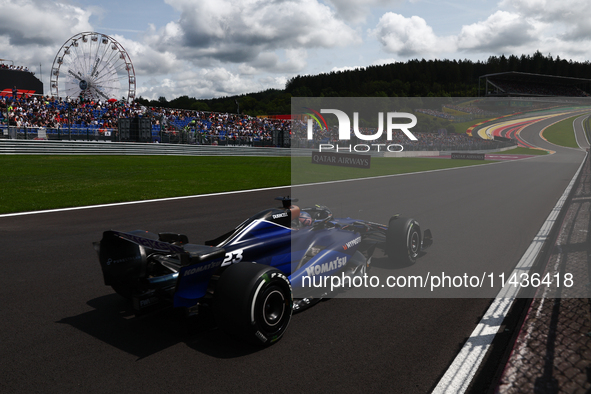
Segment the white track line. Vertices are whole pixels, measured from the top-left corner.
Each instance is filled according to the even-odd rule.
[[[573,129],[575,133],[575,138],[577,143],[581,149],[587,149],[583,147],[582,147],[577,134],[576,131],[577,130],[575,124],[578,120],[580,124],[580,128],[583,130],[583,134],[585,138],[587,145],[591,145],[591,141],[589,141],[589,139],[586,132],[585,133],[584,123],[583,123],[586,118],[590,116],[589,112],[573,120]]]
[[[515,299],[519,290],[507,282],[499,293],[450,366],[433,391],[432,394],[449,393],[464,393],[470,385],[492,342]],[[522,273],[529,273],[561,210],[586,160],[587,154],[579,168],[536,236],[515,268],[508,278],[515,274],[517,278]]]
[[[116,203],[103,204],[95,205],[74,207],[54,209],[37,211],[21,212],[5,214],[0,215],[0,218],[18,216],[31,215],[47,213],[63,212],[97,208],[121,206],[148,203],[170,201],[187,199],[204,197],[224,195],[244,193],[262,191],[286,188],[291,186],[278,186],[274,187],[265,188],[244,190],[225,192],[197,195],[173,197],[156,199],[135,201]]]

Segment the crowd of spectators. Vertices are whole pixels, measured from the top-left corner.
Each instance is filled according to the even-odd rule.
[[[465,134],[447,133],[423,132],[414,133],[418,140],[416,141],[412,141],[407,138],[405,139],[399,135],[396,142],[404,146],[405,150],[425,150],[429,151],[434,150],[440,150],[444,151],[451,150],[464,150],[493,148],[499,143],[496,141],[486,140],[476,137],[472,137]]]
[[[416,109],[416,112],[418,112],[437,117],[449,120],[455,120],[454,116],[448,113],[440,111],[428,109]]]
[[[446,103],[445,107],[453,110],[477,116],[493,116],[497,115],[497,114],[480,108],[476,106],[459,106],[447,104]]]
[[[31,71],[25,66],[18,66],[12,65],[14,64],[9,65],[2,63],[0,63],[0,69],[28,72],[33,74],[35,73]]]
[[[411,140],[405,133],[400,130],[392,130],[392,140],[387,140],[386,130],[383,130],[381,137],[376,140],[370,142],[354,138],[354,132],[351,133],[351,144],[399,144],[403,146],[405,150],[423,150],[430,151],[441,150],[445,151],[455,149],[462,150],[475,149],[495,149],[499,143],[498,141],[486,140],[464,134],[449,133],[444,129],[438,129],[431,132],[411,132],[418,139],[415,141]],[[292,131],[292,146],[310,148],[319,146],[319,144],[330,144],[344,146],[343,142],[339,140],[338,133],[338,127],[329,127],[329,130],[321,129],[313,124],[313,141],[307,140],[307,123],[303,121],[294,121]],[[365,135],[375,135],[378,129],[359,127],[359,132]]]
[[[255,139],[272,140],[274,131],[284,131],[290,129],[290,121],[281,119],[274,119],[263,117],[254,117],[246,115],[223,113],[203,112],[199,112],[192,123],[187,126],[191,128],[194,127],[196,132],[202,135],[213,136],[226,136],[235,139],[246,139],[250,140]]]
[[[447,104],[443,107],[465,114],[466,115],[454,115],[447,112],[440,111],[429,109],[416,109],[415,112],[423,113],[428,115],[453,121],[462,121],[465,116],[479,117],[488,116],[496,116],[498,115],[490,111],[485,110],[476,106],[460,106]]]
[[[8,96],[0,98],[0,122],[12,126],[28,128],[43,127],[51,129],[78,127],[91,127],[99,129],[117,129],[119,118],[148,117],[151,121],[153,131],[186,132],[193,133],[211,141],[220,137],[243,141],[272,140],[274,131],[287,132],[283,135],[292,134],[292,143],[294,147],[312,147],[322,143],[339,143],[338,128],[320,129],[315,125],[313,141],[307,141],[307,122],[299,120],[276,119],[238,114],[220,113],[156,107],[146,108],[135,102],[109,100],[105,102],[101,100],[90,101],[55,98],[48,96],[23,95],[15,99]],[[435,130],[431,132],[412,132],[419,139],[413,142],[401,130],[394,130],[392,139],[388,141],[385,130],[379,139],[370,143],[379,144],[400,144],[409,150],[445,150],[450,146],[460,149],[477,149],[490,142],[462,134],[448,133],[444,130]],[[360,128],[360,132],[367,135],[374,135],[377,129],[368,128]],[[360,140],[356,143],[366,143]]]
[[[3,97],[0,101],[0,112],[2,112],[0,119],[6,123],[6,114],[8,114],[7,122],[10,126],[31,128],[36,127],[56,128],[79,127],[92,127],[109,129],[116,128],[119,117],[132,117],[143,113],[138,103],[130,103],[123,101],[104,102],[100,100],[94,101],[86,101],[57,98],[58,99],[49,96],[23,95],[17,98]]]
[[[177,132],[184,131],[198,134],[207,137],[226,137],[236,139],[256,139],[271,140],[275,130],[282,131],[290,129],[290,121],[282,119],[260,118],[247,115],[198,111],[157,107],[147,108],[136,102],[118,101],[87,100],[55,98],[50,96],[22,95],[15,98],[7,96],[0,98],[0,122],[7,123],[11,126],[26,128],[44,127],[52,129],[79,128],[117,129],[119,118],[148,117],[151,121],[153,131]]]

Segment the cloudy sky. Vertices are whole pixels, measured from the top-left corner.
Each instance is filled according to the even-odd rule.
[[[461,59],[486,60],[490,55],[532,54],[536,51],[578,61],[587,61],[591,52],[591,3],[587,0],[462,0],[181,0],[148,1],[128,0],[72,0],[66,1],[42,0],[0,0],[0,57],[28,67],[43,79],[46,94],[49,90],[49,75],[56,53],[69,38],[81,32],[93,31],[109,35],[119,42],[131,56],[137,79],[137,96],[153,99],[163,96],[170,100],[180,96],[207,98],[261,91],[270,88],[283,88],[287,80],[296,75],[312,74],[412,59]]]

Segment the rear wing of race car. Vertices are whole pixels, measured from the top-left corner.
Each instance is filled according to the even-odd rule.
[[[221,266],[225,255],[225,250],[218,247],[183,243],[189,241],[185,235],[166,233],[156,234],[143,231],[125,232],[109,230],[104,232],[102,240],[93,244],[98,255],[106,285],[117,286],[124,285],[129,287],[130,295],[152,291],[164,282],[174,290],[174,306],[194,306],[197,300],[205,295],[209,281],[214,272]],[[154,266],[166,267],[168,274],[163,276]]]

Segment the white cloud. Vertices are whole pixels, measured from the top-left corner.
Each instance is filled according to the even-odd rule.
[[[390,64],[395,63],[399,60],[392,58],[383,58],[381,59],[377,59],[375,60],[370,64],[376,66]]]
[[[446,36],[438,36],[424,18],[416,16],[408,17],[393,13],[386,13],[380,19],[375,29],[370,30],[370,34],[376,38],[386,53],[392,53],[404,58],[416,57],[430,58],[462,53],[471,54],[481,54],[487,57],[491,55],[507,53],[527,54],[538,50],[545,51],[550,48],[561,49],[557,42],[557,27],[539,18],[523,15],[517,11],[510,12],[502,10],[498,10],[484,20],[462,26],[458,34]]]
[[[334,67],[329,71],[333,72],[337,72],[350,71],[354,70],[359,67],[345,66],[343,67]]]
[[[545,20],[551,22],[556,21],[571,22],[574,20],[587,19],[585,12],[589,10],[591,6],[587,0],[563,0],[559,1],[545,0],[502,0],[499,5],[502,8],[514,9],[522,15],[527,15],[541,20]]]
[[[404,3],[404,0],[325,0],[332,5],[335,10],[337,15],[341,18],[352,23],[357,24],[365,22],[373,7],[386,7],[393,8],[400,4]]]
[[[431,57],[436,55],[454,50],[454,44],[452,39],[448,37],[440,37],[436,36],[432,29],[423,18],[416,16],[408,18],[396,13],[389,12],[383,15],[380,19],[375,29],[368,32],[373,36],[382,44],[385,51],[389,53],[394,53],[404,57],[410,57],[419,55],[423,57]]]
[[[569,41],[588,41],[591,34],[591,20],[588,15],[591,15],[591,3],[586,0],[562,0],[558,1],[540,0],[503,0],[499,6],[510,8],[515,10],[521,15],[526,15],[537,20],[551,25],[550,33],[553,33],[562,40]]]
[[[151,28],[144,37],[144,42],[133,49],[137,64],[142,72],[174,75],[174,79],[181,79],[176,70],[197,67],[197,73],[190,78],[183,78],[174,88],[160,83],[158,88],[138,91],[145,96],[154,97],[173,89],[180,95],[191,90],[196,97],[218,96],[263,90],[270,87],[283,88],[288,75],[299,73],[307,67],[308,57],[307,48],[331,48],[358,44],[361,40],[358,33],[337,17],[331,8],[315,0],[280,0],[271,2],[263,0],[167,0],[168,4],[180,12],[180,20],[168,22],[162,29]]]
[[[281,89],[285,87],[286,77],[263,75],[258,72],[251,74],[243,72],[242,65],[234,70],[220,66],[206,69],[186,69],[165,77],[154,77],[141,83],[138,89],[138,96],[151,99],[155,99],[162,96],[170,100],[183,95],[199,98],[207,98],[228,96],[261,91],[271,88]]]
[[[69,4],[59,3],[51,1],[23,0],[0,0],[0,57],[11,60],[14,64],[26,66],[39,77],[45,77],[47,86],[49,72],[52,63],[59,48],[71,37],[80,32],[92,30],[89,20],[91,12],[82,8]]]
[[[327,6],[315,0],[287,0],[270,2],[265,0],[168,0],[166,2],[182,12],[178,22],[170,22],[176,26],[166,29],[151,37],[150,43],[161,49],[176,46],[176,52],[187,58],[202,63],[213,59],[225,62],[250,62],[256,59],[260,53],[282,49],[298,49],[320,47],[327,48],[351,45],[361,42],[358,34],[349,26],[335,17],[334,12]]]
[[[162,52],[156,50],[148,45],[135,41],[124,39],[120,37],[113,36],[118,40],[128,53],[133,63],[136,74],[143,75],[160,75],[174,73],[180,70],[187,68],[188,64],[178,59],[174,53],[166,51]]]
[[[68,38],[81,31],[87,31],[91,28],[89,22],[90,13],[84,9],[68,4],[43,1],[27,0],[0,0],[0,35],[7,39],[10,45],[14,46],[33,45],[41,45],[45,46],[64,42]]]
[[[495,53],[505,51],[510,51],[515,48],[521,47],[536,41],[536,29],[531,19],[522,17],[521,15],[504,11],[497,11],[484,21],[465,26],[463,26],[460,33],[457,37],[457,48],[461,50],[479,52],[486,52]]]

